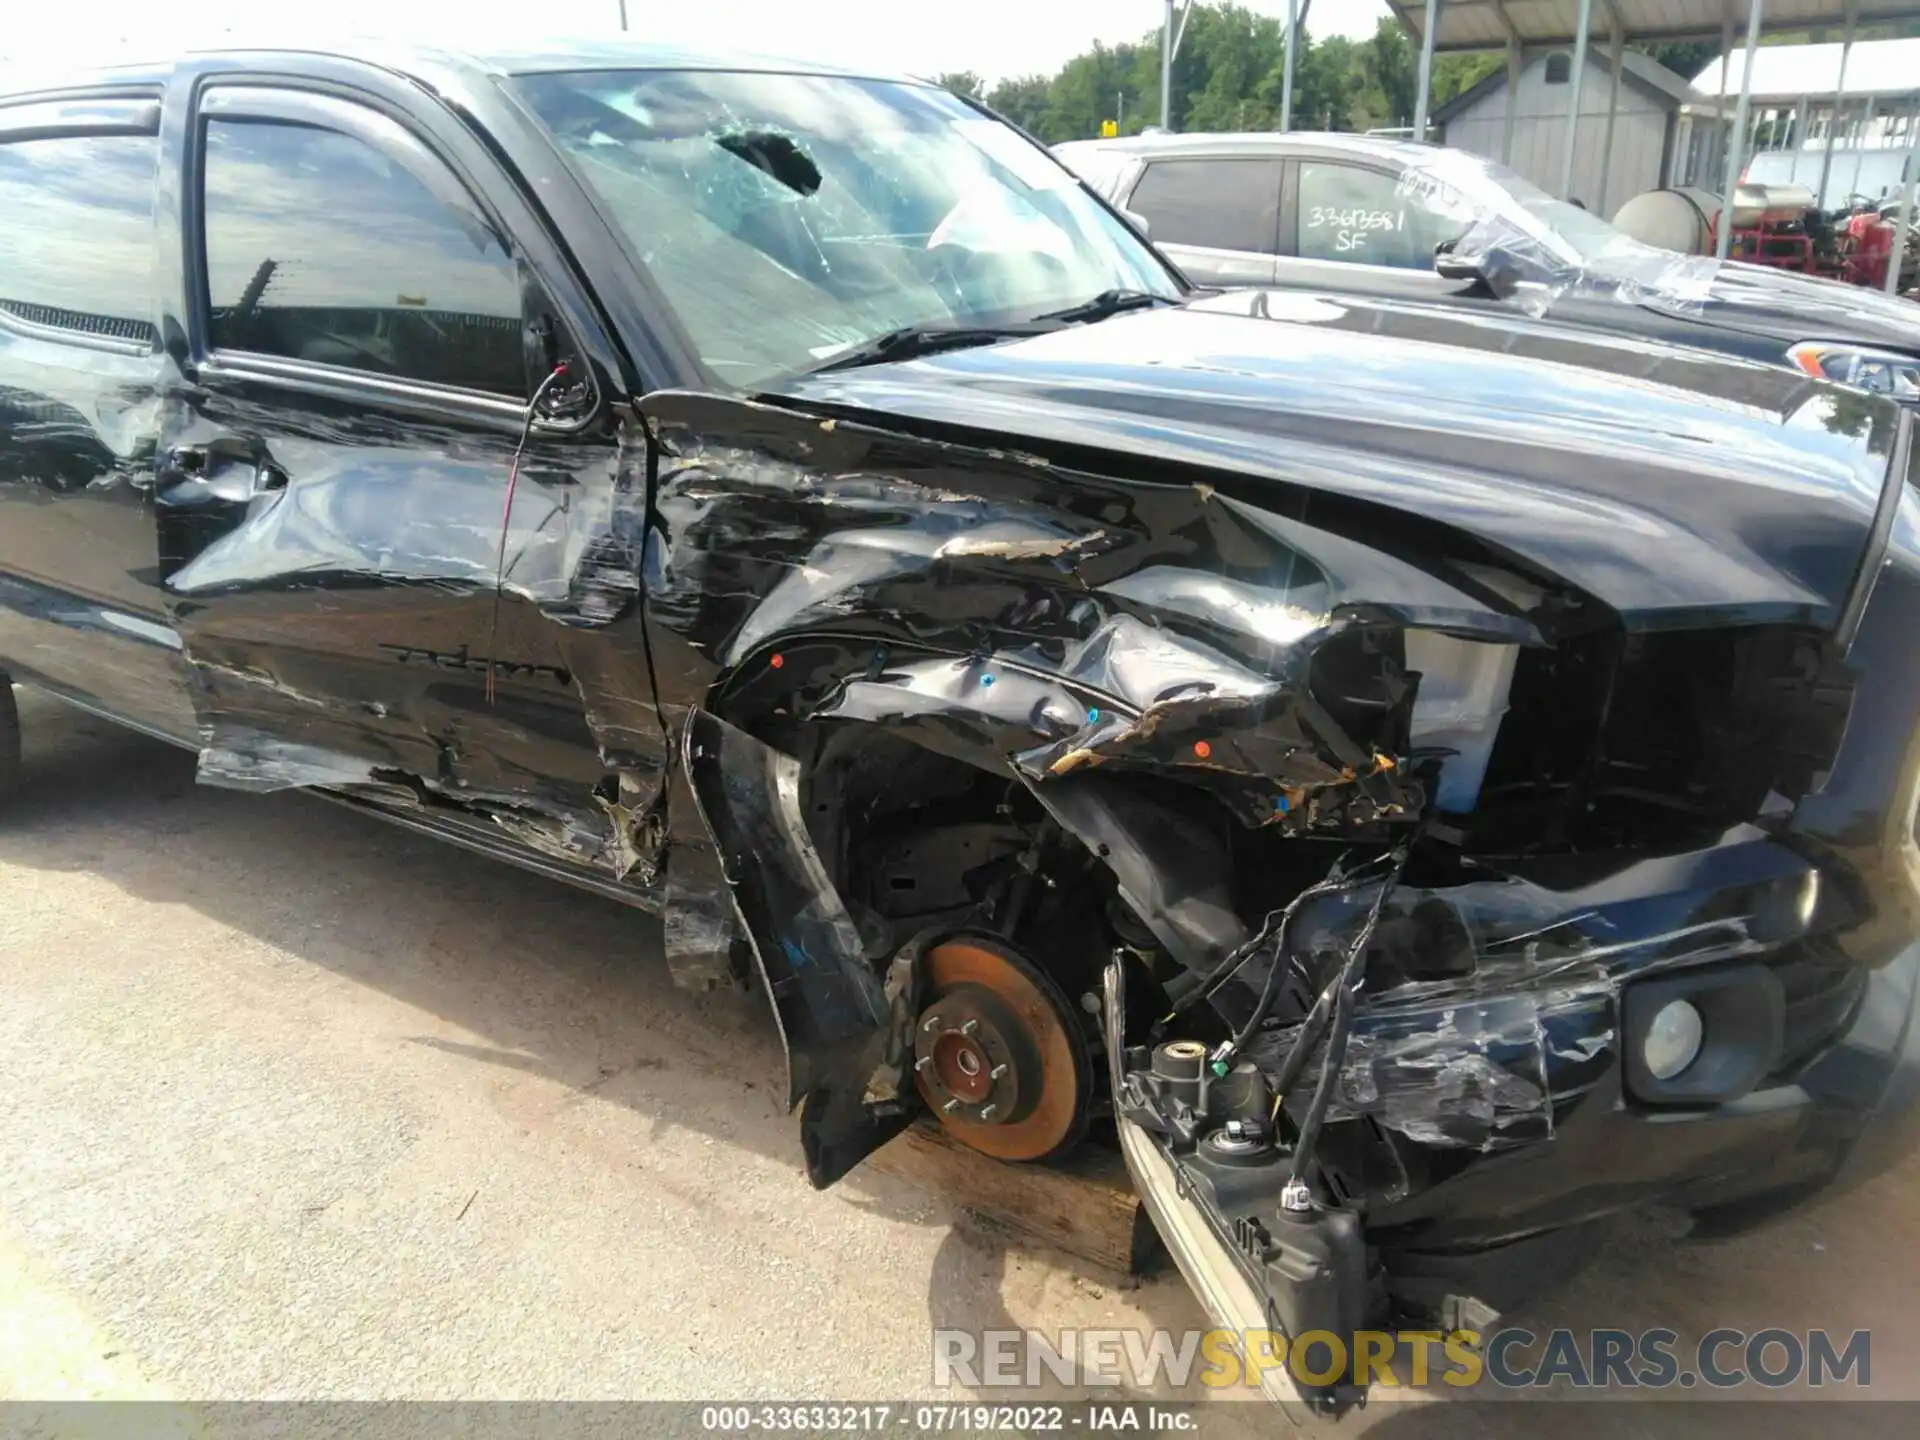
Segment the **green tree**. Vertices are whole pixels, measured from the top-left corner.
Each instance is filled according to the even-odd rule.
[[[1355,129],[1382,128],[1406,124],[1411,118],[1417,97],[1417,58],[1404,31],[1391,19],[1381,19],[1373,36],[1358,47],[1358,69],[1363,83],[1356,101]]]
[[[1125,119],[1129,132],[1135,132],[1146,122],[1144,97],[1139,93],[1136,46],[1124,44],[1112,48],[1097,43],[1091,50],[1069,61],[1049,86],[1047,115],[1041,134],[1048,142],[1098,135],[1102,121]]]
[[[1474,53],[1452,53],[1436,57],[1431,78],[1431,105],[1436,108],[1476,85],[1488,76],[1504,69],[1505,57],[1500,51]]]
[[[934,77],[935,83],[955,93],[982,100],[986,93],[984,82],[977,73],[969,71],[944,72]]]
[[[1032,75],[1001,81],[993,87],[986,98],[990,107],[1016,124],[1037,135],[1043,131],[1048,111],[1050,82],[1045,76]]]
[[[1690,82],[1696,74],[1716,57],[1720,46],[1710,41],[1652,43],[1636,47],[1666,68]]]

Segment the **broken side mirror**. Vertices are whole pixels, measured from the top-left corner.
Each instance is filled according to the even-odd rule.
[[[1435,272],[1443,279],[1477,284],[1496,300],[1509,299],[1517,290],[1524,277],[1519,266],[1507,252],[1497,246],[1487,250],[1460,254],[1457,240],[1436,245],[1433,266]]]
[[[524,330],[524,342],[529,373],[536,381],[530,406],[530,422],[533,430],[543,433],[575,433],[590,424],[599,410],[598,395],[589,366],[550,312],[543,307],[534,310]],[[565,366],[565,374],[554,375]]]

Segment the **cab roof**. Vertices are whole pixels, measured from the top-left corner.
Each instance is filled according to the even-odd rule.
[[[281,29],[240,36],[223,35],[204,44],[184,43],[170,50],[148,45],[129,46],[105,63],[90,54],[81,62],[70,51],[18,57],[0,64],[0,94],[76,84],[158,79],[176,61],[202,56],[300,54],[362,62],[423,81],[448,72],[497,76],[617,69],[747,71],[926,84],[930,82],[902,74],[837,66],[816,60],[617,37],[542,38],[504,37],[495,45],[482,41],[458,47],[378,36],[323,36]]]

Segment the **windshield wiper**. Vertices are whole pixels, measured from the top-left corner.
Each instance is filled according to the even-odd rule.
[[[924,325],[904,327],[887,332],[838,352],[807,372],[815,374],[856,367],[904,360],[948,350],[984,345],[1007,339],[1043,333],[1038,325],[1023,324],[991,327],[966,327],[946,325]]]
[[[1161,305],[1178,304],[1176,299],[1154,293],[1128,289],[1108,289],[1077,305],[1035,317],[1039,321],[1067,323],[1100,321],[1120,312]]]

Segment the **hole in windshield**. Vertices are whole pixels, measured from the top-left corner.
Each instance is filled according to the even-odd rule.
[[[516,82],[571,164],[646,266],[713,377],[747,390],[818,366],[891,332],[922,327],[1015,327],[1117,290],[1178,297],[1179,286],[1159,260],[1044,150],[939,88],[828,76],[706,71],[614,71],[531,75]]]

